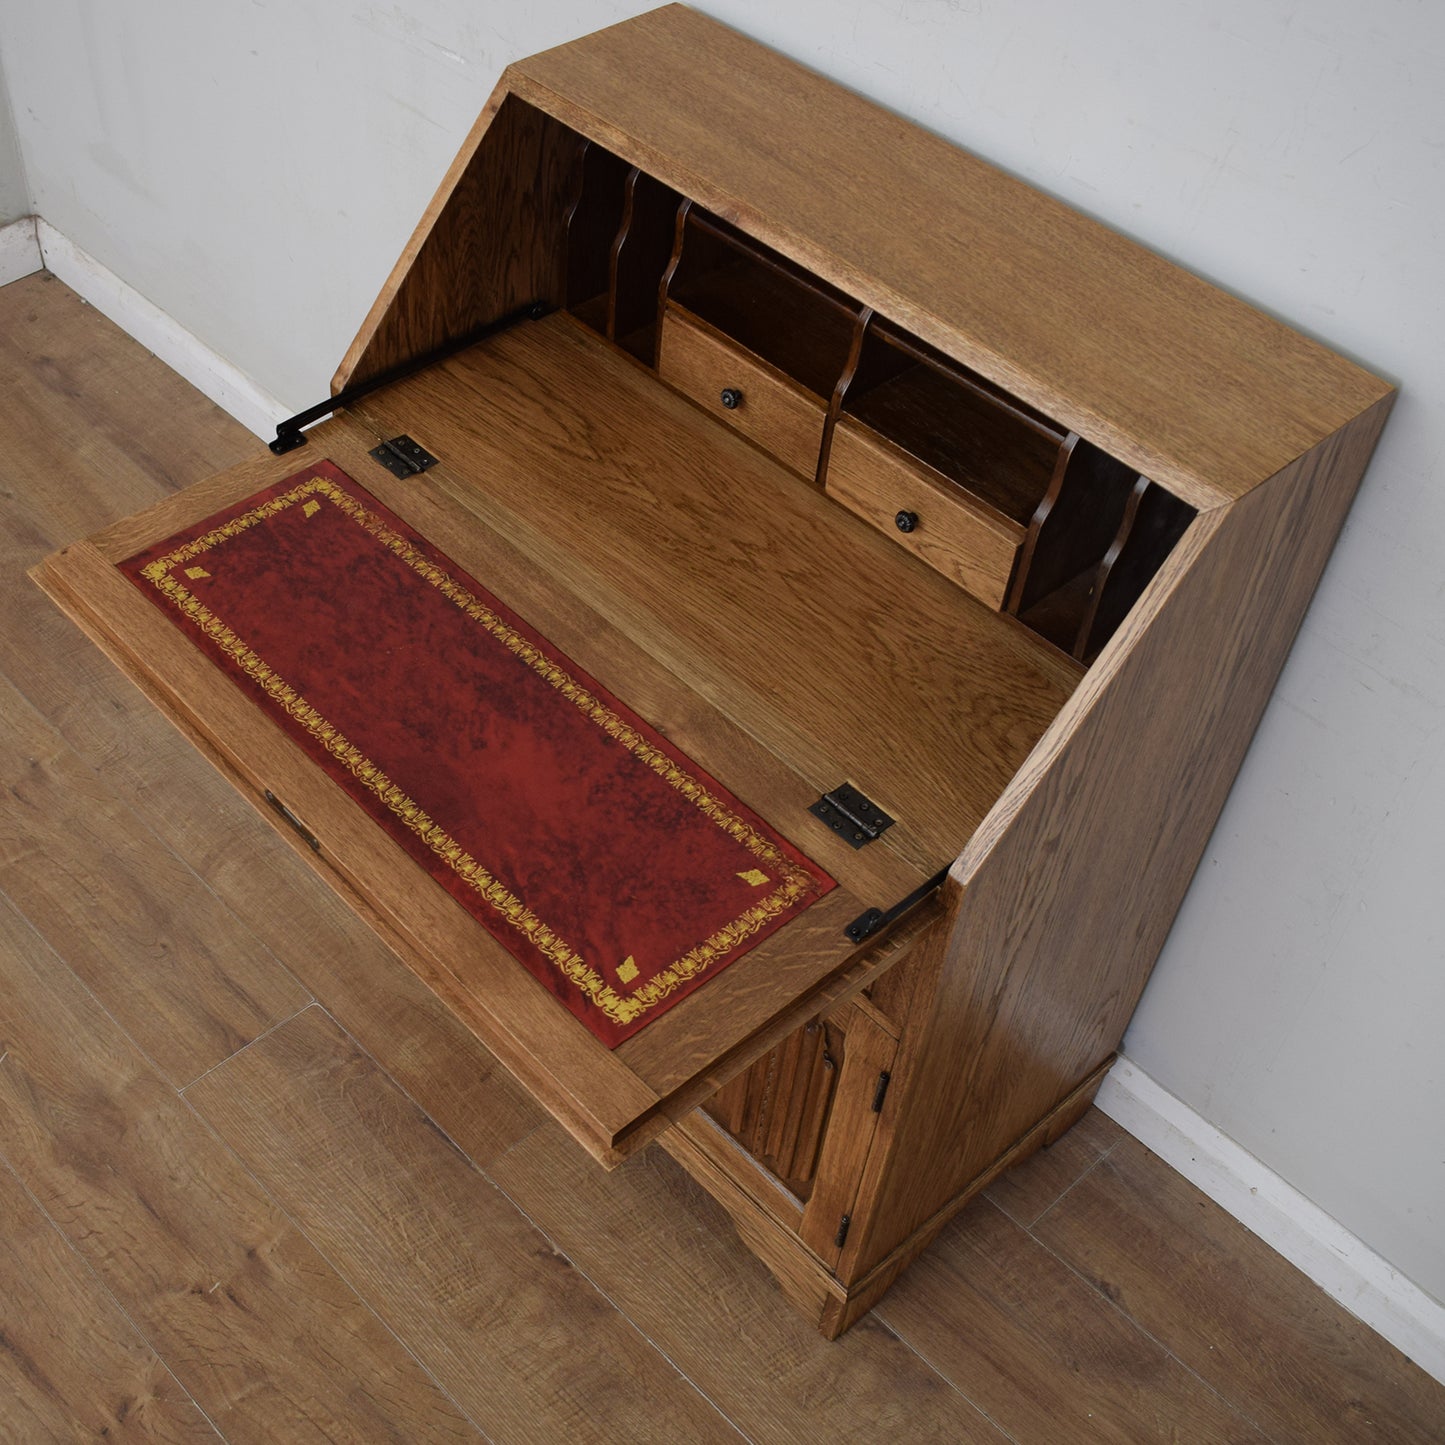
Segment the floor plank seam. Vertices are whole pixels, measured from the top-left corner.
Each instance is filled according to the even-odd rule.
[[[412,1160],[447,1164],[440,1177],[460,1191],[429,1187],[427,1168],[416,1164],[416,1217],[423,1229],[445,1222],[455,1244],[451,1259],[483,1260],[494,1243],[468,1214],[467,1201],[487,1204],[516,1236],[518,1312],[541,1304],[539,1334],[530,1327],[522,1338],[547,1340],[567,1325],[568,1301],[604,1322],[646,1378],[687,1400],[685,1414],[709,1438],[718,1418],[750,1445],[772,1445],[781,1438],[810,1442],[829,1434],[843,1439],[905,1441],[928,1433],[912,1407],[950,1419],[941,1438],[1071,1445],[1096,1431],[1133,1438],[1234,1438],[1255,1429],[1260,1442],[1392,1436],[1376,1422],[1395,1378],[1354,1336],[1293,1328],[1320,1288],[1303,1275],[1261,1310],[1238,1308],[1259,1286],[1246,1253],[1228,1237],[1197,1232],[1183,1213],[1156,1212],[1157,1198],[1141,1193],[1134,1208],[1115,1206],[1091,1222],[1120,1254],[1096,1256],[1078,1246],[1080,1217],[1094,1208],[1094,1195],[1127,1166],[1132,1137],[1091,1134],[1066,1165],[1052,1165],[1032,1184],[1040,1209],[1021,1191],[1013,1200],[1023,1218],[985,1194],[1008,1222],[1007,1248],[1018,1253],[989,1261],[1007,1275],[1038,1246],[1039,1277],[1068,1297],[1062,1314],[995,1292],[1003,1328],[994,1344],[955,1292],[931,1298],[924,1289],[883,1300],[852,1338],[829,1346],[810,1333],[800,1348],[790,1327],[762,1348],[746,1320],[763,1321],[767,1306],[789,1311],[773,1280],[701,1193],[694,1202],[709,1205],[677,1239],[677,1274],[638,1288],[652,1262],[597,1249],[596,1219],[583,1208],[553,1208],[557,1193],[580,1187],[583,1160],[560,1126],[525,1106],[488,1050],[459,1047],[453,1034],[433,1035],[430,1014],[399,1035],[385,971],[352,986],[359,969],[350,936],[324,946],[325,962],[312,964],[317,939],[337,938],[329,913],[276,914],[270,890],[295,868],[310,884],[314,877],[266,820],[266,810],[204,791],[202,774],[176,772],[180,754],[161,747],[158,735],[136,732],[139,714],[126,711],[129,684],[99,648],[71,646],[58,631],[30,631],[42,597],[22,573],[31,560],[83,531],[76,518],[109,519],[172,495],[217,468],[265,457],[264,442],[247,437],[244,456],[227,456],[226,426],[240,430],[210,403],[203,418],[186,411],[193,390],[58,283],[37,274],[0,291],[14,305],[0,319],[0,420],[8,420],[10,446],[0,464],[0,484],[19,496],[1,499],[12,554],[0,571],[0,587],[11,588],[13,626],[0,677],[16,697],[15,719],[4,735],[42,745],[22,707],[45,724],[44,746],[66,761],[46,797],[95,834],[42,825],[44,814],[22,814],[11,859],[22,858],[0,885],[0,924],[14,912],[16,953],[36,939],[35,983],[17,988],[19,1035],[6,1045],[7,1010],[0,1006],[0,1089],[23,1108],[14,1134],[0,1142],[0,1182],[14,1176],[13,1204],[23,1225],[17,1298],[0,1300],[0,1320],[20,1317],[35,1333],[64,1319],[53,1358],[63,1362],[65,1420],[86,1421],[93,1411],[115,1413],[132,1401],[121,1435],[194,1407],[191,1428],[204,1419],[216,1439],[237,1438],[258,1415],[236,1407],[254,1391],[270,1389],[277,1373],[305,1419],[319,1424],[334,1368],[364,1385],[373,1375],[355,1367],[357,1344],[314,1305],[334,1300],[338,1313],[368,1337],[363,1358],[416,1368],[415,1396],[429,1381],[438,1418],[443,1400],[456,1412],[456,1430],[491,1440],[472,1417],[493,1418],[498,1437],[546,1442],[576,1438],[557,1424],[553,1410],[567,1408],[579,1437],[629,1440],[625,1411],[648,1409],[648,1392],[627,1376],[628,1360],[594,1356],[622,1381],[615,1435],[594,1414],[579,1423],[569,1383],[520,1411],[493,1371],[487,1345],[499,1321],[460,1314],[446,1288],[453,1280],[448,1256],[437,1254],[430,1271],[418,1276],[407,1253],[410,1237],[389,1212],[357,1223],[326,1192],[300,1190],[259,1151],[275,1136],[275,1119],[290,1112],[307,1126],[291,1135],[292,1158],[303,1168],[317,1160],[298,1151],[297,1140],[342,1141],[362,1167],[355,1176],[337,1175],[346,1188],[365,1189],[370,1168],[391,1156],[381,1137],[333,1133],[330,1096],[313,1095],[285,1047],[289,1033],[261,1052],[247,1052],[289,1024],[302,1033],[326,1018],[418,1114],[403,1123],[414,1145],[434,1131],[498,1194],[496,1201],[466,1184],[466,1175],[432,1143],[409,1153]],[[169,1283],[189,1281],[188,1252],[205,1259],[233,1248],[260,1220],[268,1236],[285,1236],[289,1294],[308,1303],[299,1313],[309,1331],[306,1370],[288,1369],[289,1352],[273,1328],[252,1332],[258,1313],[198,1333],[193,1321],[171,1329],[178,1302],[149,1288],[152,1271]],[[162,1190],[161,1211],[195,1202],[208,1168],[190,1172],[183,1191],[171,1190],[170,1169],[188,1162],[173,1151],[189,1142],[239,1196],[258,1190],[254,1205],[227,1200],[204,1235],[166,1224],[165,1234],[135,1250],[136,1230],[112,1231],[106,1201],[118,1199],[129,1210],[131,1189],[148,1208],[154,1187]],[[51,1089],[75,1114],[27,1113],[26,1088],[50,1089],[40,1063],[54,1040],[74,1067],[95,1051],[120,1058],[122,1041],[133,1062],[95,1071],[91,1093]],[[108,965],[122,961],[146,987],[162,968],[170,970],[156,996],[174,1005],[189,1031],[172,1070],[161,1070],[101,995],[167,1059],[180,1032],[162,1012],[157,1028],[138,1013]],[[126,886],[71,916],[55,901],[100,884],[101,851],[119,836],[111,824],[135,829],[144,845],[165,851],[136,855],[122,872]],[[83,1167],[112,1105],[122,1123],[103,1129],[108,1170],[119,1174],[127,1195],[109,1195]],[[187,947],[179,947],[148,920],[130,931],[129,916],[156,905],[163,917],[183,919],[189,907],[211,926],[186,930]],[[685,1272],[696,1265],[691,1247],[705,1228],[730,1242],[713,1257],[712,1287],[699,1290]],[[409,1081],[416,1097],[340,1022],[318,990],[344,1007],[349,1018]],[[658,1149],[641,1162],[644,1183],[694,1181]],[[238,951],[254,951],[259,974],[277,973],[276,991],[250,993],[237,971]],[[95,1010],[80,1036],[38,1022],[57,1002],[79,1019],[83,999]],[[1135,1242],[1135,1229],[1150,1222],[1163,1225],[1165,1249],[1151,1262]],[[604,1188],[587,1190],[593,1205],[631,1198],[633,1183],[618,1175]],[[147,1121],[134,1137],[152,1136],[140,1169],[123,1162],[132,1150],[125,1133],[138,1117]],[[416,1410],[390,1410],[403,1436],[432,1438]],[[490,1309],[507,1312],[500,1328],[513,1339],[513,1304],[491,1279]],[[644,1189],[630,1227],[656,1227],[652,1194]],[[1438,1407],[1426,1402],[1422,1439],[1445,1439]],[[244,1083],[254,1122],[222,1105]],[[278,1067],[269,1097],[250,1088],[269,1061]],[[0,1401],[0,1436],[7,1440],[8,1411],[27,1407],[19,1395]],[[144,1071],[150,1074],[136,1110],[128,1107],[125,1091]],[[264,1309],[287,1322],[294,1315],[268,1287]],[[32,856],[60,880],[50,889],[35,886]],[[346,1262],[366,1294],[318,1246],[311,1230]],[[176,1372],[183,1371],[228,1430],[223,1433]],[[1097,1350],[1072,1331],[1081,1324],[1110,1338]],[[99,941],[109,926],[125,934],[125,946],[107,951]],[[228,831],[220,849],[205,843],[211,818]],[[727,1290],[748,1299],[750,1315],[729,1314]],[[245,1148],[276,1194],[249,1167],[219,1128]],[[1012,1434],[971,1398],[971,1389],[1012,1425]],[[673,654],[668,674],[693,676],[697,670]],[[423,1357],[472,1403],[464,1410]],[[251,1008],[210,1007],[211,998],[251,1000]],[[1180,1269],[1209,1266],[1198,1278],[1176,1279],[1168,1261]],[[195,1090],[212,1072],[235,1061],[227,1078]],[[417,1099],[425,1097],[458,1134],[455,1139]],[[859,1364],[865,1389],[839,1388]],[[866,1408],[887,1429],[869,1429],[854,1412]],[[580,1276],[559,1294],[551,1285],[564,1271]],[[921,1338],[917,1346],[886,1316],[891,1312]],[[1099,1294],[1115,1309],[1113,1317],[1087,1307]],[[45,1194],[49,1211],[22,1176],[15,1158]],[[740,1350],[759,1372],[740,1373],[733,1352]],[[596,1275],[587,1272],[557,1240],[569,1241]],[[1106,1402],[1086,1421],[1081,1416],[1096,1393]],[[684,1370],[649,1332],[655,1331],[689,1367]],[[518,1354],[510,1368],[525,1372],[535,1357]],[[733,720],[732,696],[717,705],[719,716]],[[216,995],[199,993],[213,965]],[[176,1366],[151,1343],[147,1329],[163,1341]],[[188,1110],[204,1127],[199,1135],[184,1127]],[[244,1376],[239,1394],[216,1379]],[[661,1357],[664,1366],[635,1351],[639,1342]],[[530,1209],[556,1225],[556,1236],[540,1226]],[[225,780],[226,773],[197,757],[199,767]],[[523,551],[547,553],[544,534]],[[1074,1195],[1107,1159],[1111,1168]],[[730,1416],[732,1407],[754,1423],[746,1429]],[[270,1436],[285,1445],[293,1428],[281,1428]],[[45,1432],[25,1430],[16,1439],[52,1438]],[[17,798],[26,803],[26,784],[11,780]],[[324,1288],[315,1284],[324,1264],[332,1273]],[[73,1127],[81,1118],[97,1124],[88,1134]],[[534,1299],[528,1288],[544,1274],[545,1285]],[[610,599],[613,591],[596,580],[597,596]],[[41,438],[32,454],[25,450],[31,432]],[[917,1363],[911,1367],[895,1350],[900,1344]],[[179,902],[167,892],[172,883],[185,890]],[[59,1236],[65,1250],[53,1249],[47,1230]],[[1196,1368],[1161,1339],[1173,1339]],[[1255,1411],[1272,1421],[1268,1430],[1252,1418]],[[1148,1274],[1137,1278],[1128,1272],[1142,1262]],[[693,1317],[682,1328],[676,1318],[683,1309]],[[121,1298],[146,1322],[141,1330]],[[1066,1274],[1042,1268],[1050,1257]],[[1219,1206],[1201,1201],[1213,1221]],[[689,1370],[696,1369],[709,1388],[696,1384]],[[1227,1419],[1200,1422],[1219,1409]],[[136,692],[148,716],[153,704]],[[498,1400],[511,1412],[498,1420]],[[78,1257],[81,1271],[62,1267]],[[530,1140],[542,1148],[517,1151]],[[716,1413],[708,1418],[696,1396]],[[446,1329],[431,1328],[438,1313]],[[176,733],[175,748],[190,748]],[[199,1108],[210,1107],[215,1127]],[[1039,1234],[1060,1241],[1055,1250]],[[937,1275],[918,1280],[936,1287]]]
[[[1029,1223],[1014,1218],[1005,1207],[990,1198],[990,1201],[1015,1223],[1031,1235],[1047,1216],[1051,1213],[1108,1158],[1118,1146],[1119,1140],[1110,1145],[1084,1169]]]
[[[5,672],[0,672],[25,702],[65,745],[76,759],[103,785],[111,790],[111,795],[127,812],[157,847],[171,854],[196,882],[275,965],[285,976],[311,998],[311,991],[282,958],[246,923],[206,876],[198,870],[180,850],[176,848],[152,826],[123,773],[119,773],[120,791],[115,791],[116,770],[103,771],[70,737],[55,718],[31,696],[23,683]],[[117,680],[124,681],[122,675],[70,618],[67,622],[94,653],[102,658]],[[285,846],[276,838],[276,846]]]
[[[886,1317],[886,1300],[873,1308],[872,1317],[885,1331],[891,1335],[949,1389],[960,1397],[972,1408],[1004,1439],[1012,1445],[1020,1445],[1018,1438],[1010,1432],[981,1405],[970,1397],[963,1388],[935,1365],[924,1350],[915,1345]]]
[[[187,1090],[271,1035],[297,1018],[311,1008],[320,1006],[314,997],[310,997],[308,989],[308,999],[302,1006],[285,1017],[275,1021],[251,1039],[197,1075],[186,1083],[177,1088],[178,1093],[184,1097]]]
[[[289,1210],[282,1205],[223,1136],[219,1133],[182,1092],[178,1095],[193,1117],[227,1152],[268,1203],[306,1243],[360,1305],[396,1343],[400,1350],[413,1361],[426,1379],[488,1445],[496,1445],[492,1438],[460,1403],[370,1300],[305,1229]]]
[[[559,1257],[566,1260],[570,1268],[602,1298],[678,1376],[690,1388],[713,1409],[722,1420],[743,1440],[756,1445],[753,1439],[712,1396],[689,1375],[666,1350],[657,1343],[643,1326],[626,1310],[576,1261],[528,1211],[521,1201],[483,1169],[479,1173],[508,1201]],[[505,1157],[523,1141],[519,1140],[498,1156],[499,1160]]]
[[[393,1076],[383,1063],[336,1015],[326,1001],[317,998],[314,1003],[357,1050],[418,1112],[426,1122],[461,1158],[465,1163],[496,1189],[496,1183],[472,1155],[444,1128],[432,1116],[407,1088]],[[541,1128],[546,1121],[541,1120],[518,1139],[509,1144],[496,1158],[501,1159]],[[494,1060],[495,1067],[502,1066]]]
[[[151,1353],[172,1380],[184,1399],[190,1402],[204,1421],[223,1442],[227,1438],[179,1378],[170,1364],[84,1255],[80,1253],[56,1222],[5,1152],[0,1150],[0,1162],[10,1173],[45,1223],[57,1236],[68,1253],[74,1257],[102,1296],[109,1301],[137,1338]],[[10,1054],[8,1049],[0,1062]]]
[[[41,931],[8,891],[0,886],[0,901],[9,908],[36,940],[40,948],[54,959],[84,993],[93,1005],[99,1010],[155,1076],[169,1087],[179,1092],[178,1088],[168,1075],[140,1044],[94,991],[84,977],[78,972]]]
[[[1201,1387],[1221,1401],[1227,1409],[1258,1431],[1261,1437],[1275,1445],[1288,1445],[1277,1440],[1244,1404],[1232,1398],[1216,1385],[1204,1377],[1165,1342],[1148,1329],[1106,1291],[1029,1229],[1030,1238],[1124,1319],[1135,1331],[1154,1345],[1199,1383]],[[1088,1175],[1107,1156],[1102,1156],[1076,1183]]]
[[[598,1285],[537,1223],[508,1191],[504,1188],[455,1140],[442,1128],[411,1094],[383,1065],[335,1016],[319,999],[310,1007],[317,1007],[349,1042],[416,1111],[420,1118],[452,1148],[467,1166],[524,1218],[553,1251],[568,1261],[569,1267],[613,1309],[675,1373],[680,1379],[713,1409],[726,1424],[751,1445],[751,1439],[701,1387],[697,1385],[609,1294]],[[503,1159],[547,1124],[540,1121],[520,1138],[512,1142],[496,1158]],[[338,1268],[337,1273],[368,1307],[373,1308]]]

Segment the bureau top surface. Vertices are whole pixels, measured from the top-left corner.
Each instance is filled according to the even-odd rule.
[[[1379,378],[1163,258],[866,99],[702,15],[674,4],[514,64],[504,80],[507,88],[672,185],[1204,508],[1230,502],[1277,471],[1391,390]]]

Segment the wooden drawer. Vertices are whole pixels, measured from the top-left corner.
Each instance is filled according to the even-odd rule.
[[[842,416],[834,429],[826,480],[827,493],[993,608],[1002,607],[1025,529],[984,506],[964,490],[850,416]],[[913,529],[901,530],[898,518],[909,513]]]
[[[664,316],[658,370],[662,379],[796,472],[810,479],[816,475],[825,411],[822,400],[675,303],[670,303]],[[737,405],[728,408],[722,400],[725,391],[737,395]]]

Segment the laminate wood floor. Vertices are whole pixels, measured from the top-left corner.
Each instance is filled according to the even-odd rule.
[[[23,576],[44,553],[256,451],[260,443],[53,279],[41,273],[0,289],[0,600],[0,1440],[491,1441],[1342,1441],[1445,1440],[1445,1392],[1098,1112],[960,1216],[871,1316],[833,1345],[797,1320],[707,1196],[656,1148],[612,1176],[599,1172]]]

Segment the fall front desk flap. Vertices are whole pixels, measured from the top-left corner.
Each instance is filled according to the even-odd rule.
[[[834,880],[335,465],[322,461],[126,559],[120,569],[267,712],[600,1040],[614,1048],[832,889]]]

